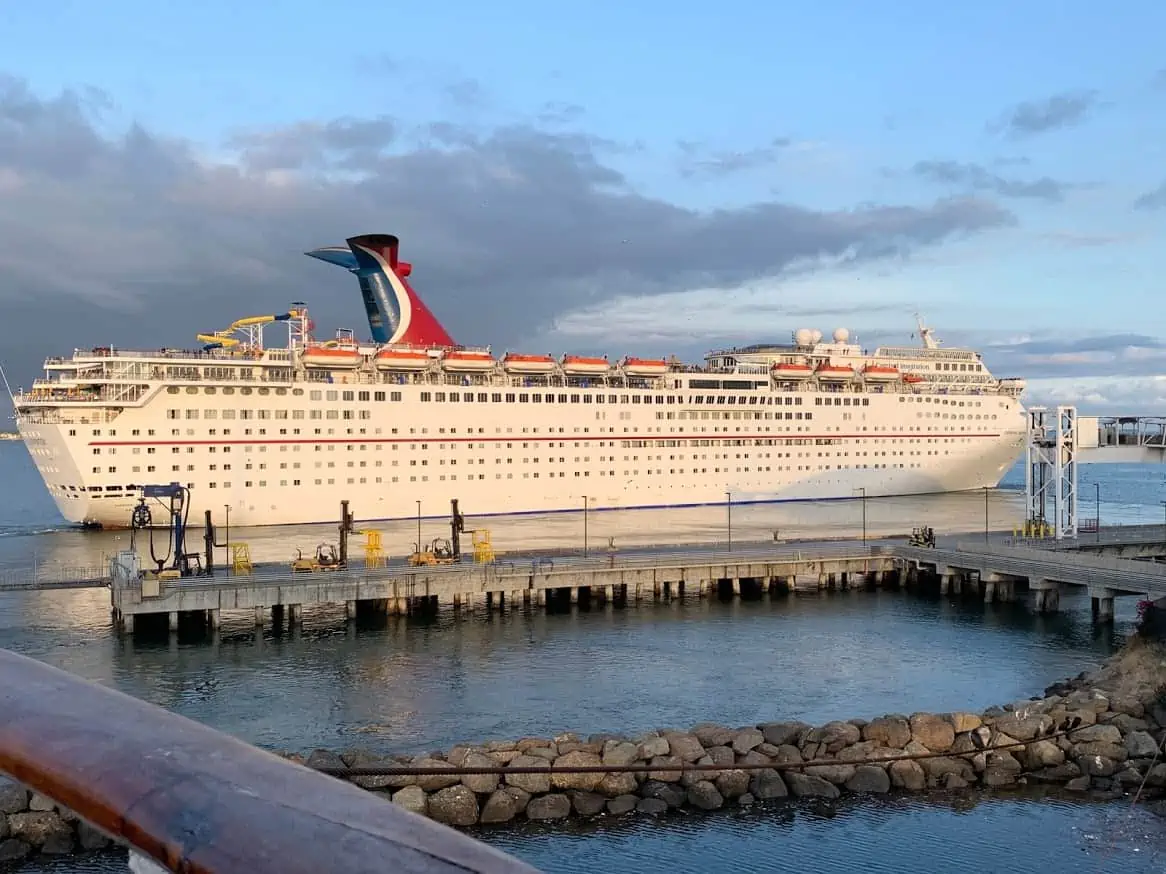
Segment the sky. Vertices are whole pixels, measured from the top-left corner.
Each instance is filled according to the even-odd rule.
[[[14,385],[31,383],[45,357],[91,346],[181,347],[241,316],[284,311],[291,300],[307,300],[318,327],[368,329],[353,278],[301,254],[364,232],[397,234],[416,289],[459,342],[497,350],[701,356],[710,349],[789,337],[794,329],[848,327],[864,346],[909,341],[919,312],[947,345],[977,347],[995,374],[1028,378],[1027,403],[1074,403],[1089,412],[1166,414],[1166,245],[1166,7],[1140,0],[1104,7],[1074,0],[957,4],[823,0],[810,4],[497,0],[493,4],[275,0],[257,3],[58,2],[47,7],[0,0],[0,360]]]

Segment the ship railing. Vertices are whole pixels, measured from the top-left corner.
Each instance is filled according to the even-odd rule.
[[[358,787],[269,753],[166,710],[8,650],[0,653],[0,771],[130,850],[135,869],[146,859],[162,870],[222,874],[316,874],[320,872],[423,871],[432,874],[531,874],[534,869],[451,828],[408,811]]]

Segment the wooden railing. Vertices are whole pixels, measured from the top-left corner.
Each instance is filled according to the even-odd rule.
[[[375,872],[412,872],[416,874],[530,874],[536,870],[463,834],[405,810],[352,785],[282,759],[188,719],[26,657],[0,649],[0,771],[72,811],[104,833],[169,870],[201,874],[363,874]]]

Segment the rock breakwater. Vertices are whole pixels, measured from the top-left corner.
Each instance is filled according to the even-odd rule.
[[[1129,792],[1160,793],[1166,786],[1166,649],[1156,645],[1134,645],[1109,661],[1099,671],[1050,686],[1042,697],[972,712],[895,714],[810,725],[796,720],[734,727],[705,722],[686,730],[661,729],[633,736],[565,734],[483,742],[417,756],[385,756],[359,750],[282,756],[350,781],[385,800],[448,825],[462,828],[527,821],[552,822],[577,817],[659,815],[680,808],[703,810],[807,798],[830,800],[846,794],[875,795],[975,788],[995,791],[1037,782],[1114,797]],[[0,867],[34,854],[64,854],[107,846],[109,841],[65,808],[0,777]]]
[[[1166,764],[1161,751],[1166,738],[1166,654],[1158,647],[1137,645],[1093,673],[1049,687],[1044,696],[974,713],[920,713],[831,722],[817,727],[801,722],[775,722],[735,727],[706,723],[684,730],[663,729],[635,736],[562,734],[555,737],[489,741],[414,757],[379,756],[359,750],[288,756],[305,765],[337,775],[410,810],[457,827],[506,823],[521,819],[543,821],[602,815],[657,814],[684,807],[706,810],[785,799],[835,799],[842,795],[965,789],[972,786],[999,789],[1036,782],[1060,784],[1068,791],[1119,794],[1132,790],[1166,788]]]

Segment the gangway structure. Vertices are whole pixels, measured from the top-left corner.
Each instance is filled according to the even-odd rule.
[[[1054,411],[1041,406],[1028,409],[1028,434],[1026,454],[1026,530],[1034,536],[1044,536],[1048,526],[1054,539],[1076,538],[1078,533],[1078,505],[1077,450],[1078,422],[1075,406],[1057,406]]]
[[[1120,415],[1116,416],[1081,416],[1078,420],[1078,452],[1080,463],[1113,463],[1158,464],[1166,462],[1166,416]]]

